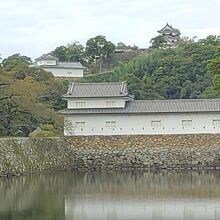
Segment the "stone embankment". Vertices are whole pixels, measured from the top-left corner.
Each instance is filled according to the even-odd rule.
[[[102,136],[80,137],[56,138],[4,138],[0,139],[0,175],[17,175],[25,173],[29,173],[76,169],[81,170],[114,170],[153,169],[220,169],[220,135],[202,134],[204,135],[168,135],[146,136]]]
[[[47,138],[43,139],[25,138],[0,138],[0,176],[4,176],[17,175],[28,173],[33,173],[45,171],[45,172],[50,171],[48,172],[59,170],[64,170],[68,169],[71,165],[69,158],[69,152],[63,140],[59,138]]]

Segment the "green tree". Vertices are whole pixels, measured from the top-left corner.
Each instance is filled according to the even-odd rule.
[[[218,46],[220,43],[220,36],[213,35],[209,35],[207,38],[199,40],[199,42],[204,44],[205,45],[210,44],[211,45]]]
[[[13,55],[12,55],[8,57],[2,61],[2,66],[8,71],[9,71],[15,68],[17,69],[21,68],[20,69],[27,67],[30,63],[31,65],[32,61],[30,57],[25,56],[21,55],[18,53]]]
[[[19,79],[17,77],[17,72],[21,70],[21,62],[16,62],[16,59],[7,59],[7,67],[12,66],[14,67],[10,70],[4,67],[0,76],[0,136],[27,136],[34,130],[38,128],[45,128],[45,125],[50,128],[52,132],[47,131],[46,135],[61,135],[63,126],[62,119],[54,110],[55,103],[58,101],[58,96],[61,97],[61,90],[54,78],[52,74],[47,72],[42,69],[29,68],[26,63],[22,63],[26,65],[22,70],[24,73],[24,77]],[[42,101],[41,97],[50,94],[49,98]],[[54,91],[56,91],[56,100],[55,98]]]
[[[163,99],[198,98],[205,97],[207,90],[211,84],[213,79],[213,74],[210,74],[207,70],[207,62],[213,58],[216,50],[216,45],[205,40],[203,41],[195,42],[191,41],[187,41],[176,48],[172,48],[152,50],[146,54],[127,63],[121,64],[116,67],[112,73],[108,74],[104,74],[101,76],[88,77],[83,81],[96,82],[100,82],[107,81],[105,82],[118,81],[128,81],[130,93],[134,94],[137,99]],[[219,79],[219,88],[220,86],[220,77]],[[215,83],[217,85],[217,78]],[[218,69],[218,66],[214,67]]]
[[[58,58],[59,61],[63,62],[67,61],[68,62],[80,62],[84,64],[85,64],[85,53],[83,45],[82,45],[77,42],[73,42],[75,43],[70,43],[66,45],[68,46],[61,46],[57,47],[54,51],[51,52],[52,55]]]
[[[125,43],[121,42],[118,42],[116,47],[117,49],[121,49],[124,50],[125,49],[129,49],[129,45],[128,47]]]
[[[65,46],[60,46],[58,47],[54,50],[51,52],[51,55],[55,56],[60,62],[68,61],[67,52],[67,47]]]
[[[157,36],[151,39],[150,42],[151,44],[150,48],[155,49],[163,48],[166,43],[167,45],[167,42],[164,38],[164,37],[160,35],[158,36]]]
[[[100,65],[100,72],[102,72],[102,63],[103,59],[108,58],[106,57],[111,57],[115,49],[115,45],[111,42],[106,40],[106,37],[101,35],[99,35],[97,36],[89,39],[86,44],[86,53],[90,61],[91,62],[95,62],[99,61]]]
[[[85,62],[85,51],[84,51],[85,49],[83,45],[78,43],[79,42],[73,42],[75,43],[71,43],[67,44],[67,53],[68,61],[72,62],[76,62],[76,61],[80,62],[84,64]]]
[[[213,84],[209,87],[211,87],[210,89],[215,91],[216,92],[216,96],[220,97],[220,45],[217,49],[215,56],[214,55],[213,59],[209,60],[208,65],[208,69],[209,73],[213,76]],[[209,92],[211,92],[210,90]]]

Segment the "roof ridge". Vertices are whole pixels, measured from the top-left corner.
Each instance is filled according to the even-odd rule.
[[[81,85],[85,84],[86,85],[91,84],[95,84],[95,85],[100,84],[104,85],[102,84],[110,84],[108,85],[113,84],[121,84],[124,82],[100,82],[96,83],[90,82],[83,83],[85,82],[83,82],[79,83],[81,82],[77,83],[78,82],[74,83],[77,85]]]
[[[70,95],[72,93],[74,86],[75,83],[73,82],[71,82],[68,90],[68,94]]]
[[[122,82],[121,83],[121,89],[120,93],[124,94],[128,94],[127,87],[127,83],[128,82],[124,81]],[[125,92],[125,90],[126,90],[126,91]]]
[[[146,101],[159,102],[157,101],[164,102],[172,101],[170,102],[179,101],[181,102],[186,101],[192,102],[197,101],[219,101],[220,99],[220,98],[214,98],[210,99],[159,99],[155,100],[154,98],[154,100],[150,99],[140,100],[133,100],[136,101],[140,101],[144,102]]]
[[[63,61],[59,61],[56,63],[80,63],[81,65],[81,63],[77,61],[78,62],[73,62]]]

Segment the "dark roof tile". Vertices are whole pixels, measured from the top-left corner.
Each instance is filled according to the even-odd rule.
[[[128,96],[127,83],[125,82],[114,82],[112,83],[71,83],[69,86],[69,88],[67,94],[63,96],[65,97],[68,98],[83,98],[102,97],[123,97]]]
[[[57,60],[57,58],[52,56],[53,55],[47,54],[43,54],[43,55],[35,59],[36,61],[47,60]]]
[[[209,112],[220,112],[220,99],[181,99],[175,100],[134,100],[128,101],[125,108],[106,108],[98,109],[100,108],[90,109],[68,109],[60,111],[61,114],[117,114],[133,114],[137,113],[137,114],[160,113],[186,113]]]

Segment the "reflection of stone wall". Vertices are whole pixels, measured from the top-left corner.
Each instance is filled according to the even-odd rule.
[[[43,174],[31,176],[32,175],[26,176],[22,176],[18,178],[17,177],[13,178],[14,177],[8,178],[1,178],[0,183],[0,219],[2,220],[1,215],[3,213],[10,213],[10,211],[20,211],[29,210],[33,208],[38,204],[36,209],[43,211],[44,209],[48,210],[50,209],[54,211],[58,211],[62,210],[63,204],[64,202],[62,197],[59,196],[64,193],[67,187],[69,187],[68,183],[69,179],[64,173],[60,172],[59,174],[49,175],[43,175]],[[48,218],[38,218],[44,220],[50,219]],[[32,216],[31,220],[32,219],[37,219]],[[28,219],[26,218],[20,218],[18,219]],[[2,219],[8,219],[7,217]],[[62,218],[56,218],[60,220]]]
[[[208,170],[195,170],[173,171],[162,170],[164,171],[117,171],[95,172],[71,172],[71,176],[74,176],[71,191],[75,195],[92,195],[90,194],[98,195],[101,193],[103,197],[107,197],[111,194],[111,198],[118,199],[123,198],[128,200],[135,197],[142,198],[148,197],[152,198],[158,195],[162,198],[170,198],[168,197],[177,198],[194,198],[192,197],[201,198],[220,198],[220,178],[219,171]],[[70,172],[63,172],[67,175]]]
[[[0,174],[7,174],[44,171],[46,170],[75,169],[93,170],[98,169],[162,169],[171,169],[212,168],[220,168],[220,135],[203,134],[205,135],[168,135],[146,136],[105,136],[58,138],[33,139],[23,138],[11,139],[4,138],[0,139]]]

